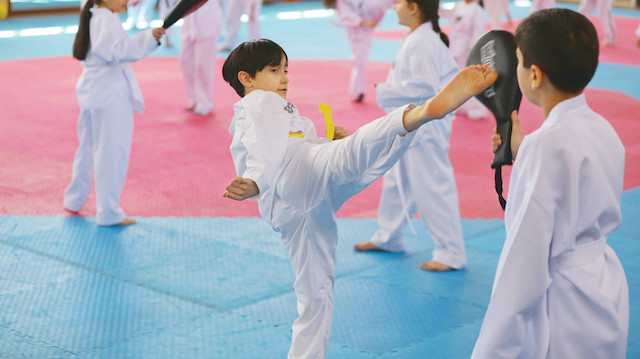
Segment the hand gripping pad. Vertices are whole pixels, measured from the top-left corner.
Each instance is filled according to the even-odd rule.
[[[491,167],[497,168],[503,165],[512,165],[512,156],[510,147],[512,126],[511,111],[519,109],[522,95],[518,85],[516,68],[517,69],[516,45],[514,36],[510,32],[499,30],[491,30],[480,37],[472,49],[468,59],[467,65],[481,64],[489,66],[498,73],[497,81],[483,92],[475,96],[494,114],[497,125],[497,130],[502,139],[502,143],[496,152]]]
[[[168,14],[165,18],[162,28],[166,29],[171,26],[180,19],[196,10],[201,6],[208,0],[180,0],[170,9]],[[216,1],[218,0],[211,0]]]

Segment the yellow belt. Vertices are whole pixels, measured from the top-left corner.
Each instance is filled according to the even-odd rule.
[[[295,137],[304,138],[304,135],[302,133],[298,132],[289,132],[289,137]]]
[[[320,112],[324,114],[325,118],[325,124],[327,132],[327,137],[330,141],[333,140],[334,135],[335,131],[335,127],[332,120],[331,110],[331,106],[321,103],[319,106]],[[288,137],[295,137],[304,138],[304,135],[300,132],[290,132]]]

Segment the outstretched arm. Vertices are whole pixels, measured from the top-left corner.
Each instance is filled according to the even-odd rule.
[[[483,91],[497,80],[497,72],[493,71],[489,66],[483,65],[472,65],[463,69],[452,79],[446,84],[444,88],[422,105],[412,108],[404,113],[403,122],[405,129],[409,132],[415,130],[424,124],[432,120],[441,118],[456,109],[473,96]]]
[[[259,194],[259,190],[255,182],[249,178],[237,177],[228,185],[227,184],[226,190],[223,194],[223,196],[231,199],[240,201],[254,196]]]

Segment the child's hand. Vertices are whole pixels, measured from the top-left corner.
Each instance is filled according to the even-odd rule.
[[[227,184],[226,190],[223,194],[223,196],[228,198],[240,201],[254,196],[259,194],[259,190],[255,182],[249,178],[237,177],[228,185]]]
[[[157,40],[155,41],[160,41],[161,37],[165,34],[165,29],[161,27],[157,27],[159,28],[154,28],[152,31],[153,37]]]
[[[349,136],[347,130],[342,127],[338,126],[335,127],[334,138],[332,139],[337,140],[342,139],[348,136]]]
[[[379,20],[364,20],[360,22],[361,26],[370,27],[374,27],[378,24]]]
[[[512,159],[515,160],[517,153],[522,141],[522,135],[519,122],[519,118],[515,109],[512,113],[512,124],[511,147]],[[495,133],[492,137],[492,151],[496,152],[502,141],[500,134],[497,133],[497,128],[493,128]]]

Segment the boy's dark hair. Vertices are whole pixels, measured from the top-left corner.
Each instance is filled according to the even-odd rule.
[[[578,13],[567,9],[556,8],[542,10],[535,12],[523,20],[516,29],[515,40],[523,56],[523,64],[526,69],[534,64],[538,66],[545,72],[553,86],[562,91],[570,93],[577,93],[583,90],[593,77],[598,64],[599,46],[597,33],[592,23],[584,16]]]
[[[238,78],[238,73],[245,70],[253,79],[257,73],[268,66],[276,66],[280,64],[283,56],[288,61],[287,53],[276,43],[267,39],[257,39],[242,43],[231,52],[225,61],[222,70],[223,79],[231,85],[239,96],[244,97],[245,93],[244,87]]]

